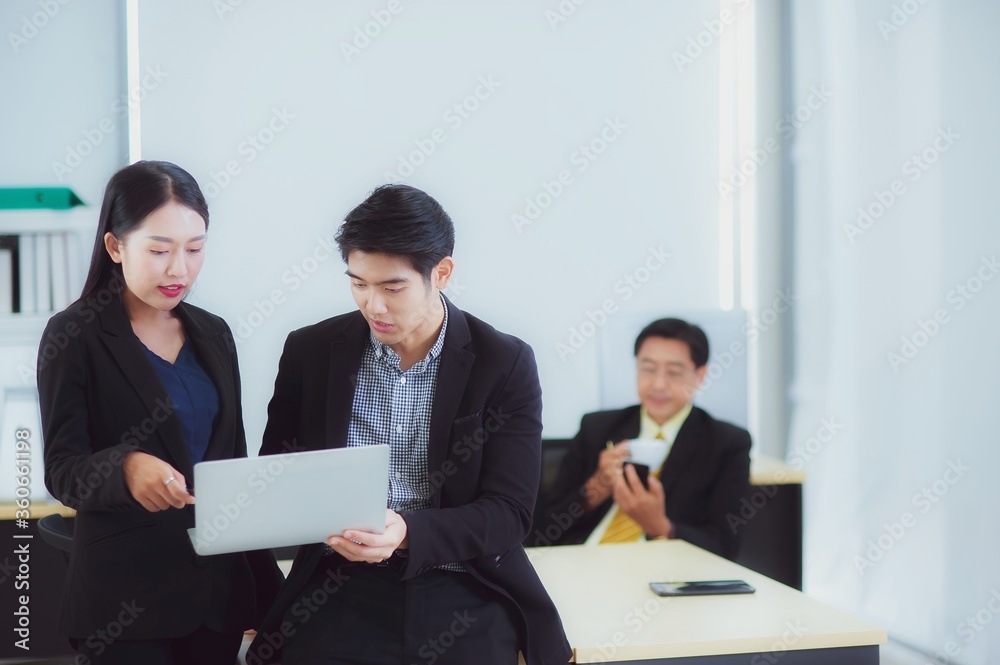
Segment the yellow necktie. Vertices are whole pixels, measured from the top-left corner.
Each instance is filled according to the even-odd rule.
[[[625,513],[616,505],[615,508],[616,512],[599,542],[600,544],[613,543],[624,543],[635,542],[641,539],[643,532],[642,528],[638,523]],[[662,430],[654,437],[661,440],[665,439]],[[659,478],[659,470],[651,473]]]

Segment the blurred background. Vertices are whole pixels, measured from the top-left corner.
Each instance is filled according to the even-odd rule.
[[[251,451],[258,445],[283,340],[291,330],[355,308],[332,237],[344,215],[378,184],[398,180],[426,190],[439,200],[457,224],[456,275],[446,294],[460,307],[531,343],[537,356],[545,400],[545,437],[572,437],[583,413],[631,400],[634,331],[652,319],[676,314],[706,325],[714,345],[708,383],[696,402],[752,431],[755,453],[778,457],[805,471],[804,591],[883,625],[911,662],[1000,663],[1000,531],[994,511],[1000,504],[1000,393],[997,325],[1000,321],[1000,234],[996,201],[1000,56],[1000,5],[984,0],[681,0],[459,2],[455,0],[284,1],[5,0],[0,6],[0,187],[69,186],[86,204],[55,218],[0,212],[0,236],[43,230],[63,236],[59,263],[77,296],[91,249],[104,186],[114,171],[138,159],[172,160],[196,176],[210,201],[208,259],[191,301],[226,318],[236,335],[241,362],[245,420]],[[13,414],[31,414],[38,336],[58,302],[37,303],[0,316],[0,455],[10,455]],[[2,458],[3,483],[14,473]]]

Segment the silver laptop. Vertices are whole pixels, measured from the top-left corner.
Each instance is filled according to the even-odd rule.
[[[372,445],[248,458],[202,462],[195,465],[195,527],[188,531],[196,553],[206,555],[324,542],[329,537],[351,528],[380,534],[384,531],[388,481],[389,445]]]

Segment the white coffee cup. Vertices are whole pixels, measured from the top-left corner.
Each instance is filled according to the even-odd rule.
[[[646,465],[653,471],[658,470],[662,465],[666,457],[668,450],[667,441],[660,439],[633,439],[627,443],[629,454],[627,461],[632,463]]]

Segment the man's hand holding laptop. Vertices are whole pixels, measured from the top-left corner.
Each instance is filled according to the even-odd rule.
[[[402,516],[390,509],[386,509],[386,524],[384,532],[379,534],[355,530],[346,530],[340,535],[334,535],[327,539],[327,544],[335,551],[350,561],[374,563],[380,563],[390,558],[397,549],[404,549],[408,548],[407,526]]]

